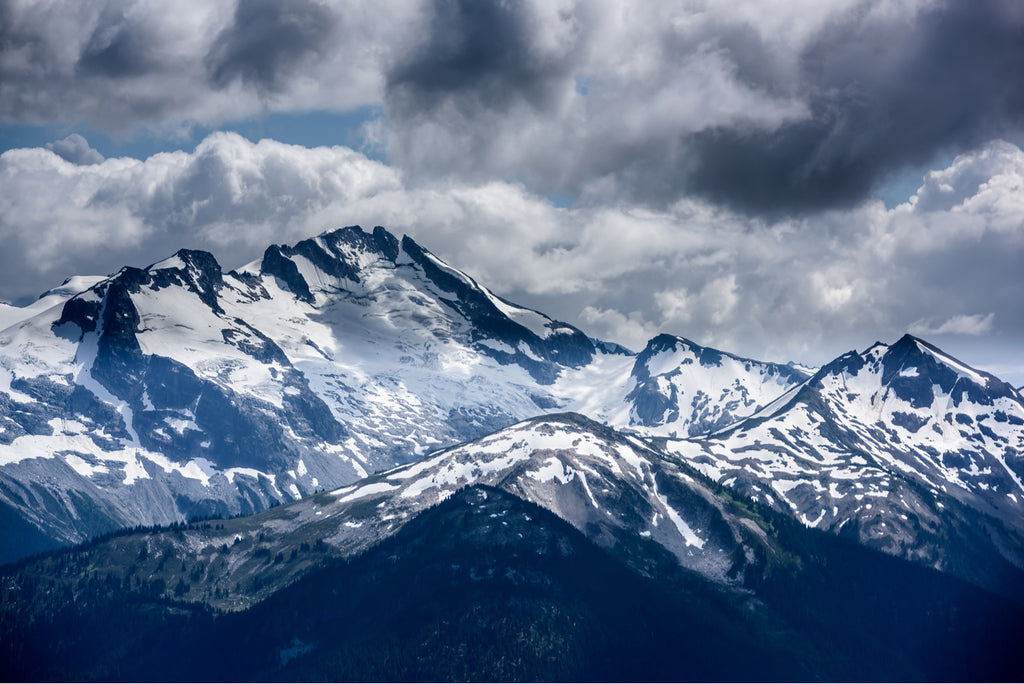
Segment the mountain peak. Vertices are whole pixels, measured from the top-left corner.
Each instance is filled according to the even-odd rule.
[[[696,462],[710,464],[705,471],[721,482],[733,482],[753,498],[796,513],[806,525],[850,535],[889,553],[919,559],[982,583],[1002,586],[998,568],[1007,561],[1024,567],[1020,546],[1024,469],[1019,454],[1024,453],[1024,402],[1012,388],[990,375],[966,365],[926,341],[907,334],[891,345],[876,344],[861,352],[850,352],[825,365],[811,380],[744,421],[714,435],[702,445]],[[969,537],[970,551],[945,547],[936,540]],[[978,533],[962,531],[977,523]]]
[[[359,226],[349,226],[300,241],[293,246],[281,245],[271,245],[265,252],[261,268],[262,273],[275,276],[293,292],[296,297],[309,303],[315,303],[315,289],[343,287],[344,282],[361,283],[360,272],[366,260],[359,257],[368,253],[376,257],[381,256],[380,245],[376,244],[373,235],[365,233]]]
[[[399,250],[399,239],[381,226],[377,226],[369,233],[363,230],[361,226],[353,225],[329,231],[303,242],[313,241],[318,243],[337,258],[351,257],[358,253],[367,253],[381,256],[393,263],[398,258]],[[300,248],[298,243],[296,249]]]
[[[926,375],[946,393],[952,393],[955,387],[972,401],[991,404],[991,396],[1006,396],[1013,388],[990,374],[970,366],[926,341],[908,334],[890,347],[884,361],[884,377],[887,382],[896,377],[902,378]],[[961,397],[953,396],[954,402],[959,403]]]
[[[162,270],[179,269],[192,266],[204,269],[215,268],[221,268],[212,253],[202,250],[183,248],[178,250],[171,256],[150,265],[143,270],[150,272]]]
[[[646,365],[653,357],[665,352],[676,352],[689,353],[703,366],[709,367],[721,364],[722,355],[732,356],[711,348],[700,345],[686,338],[668,333],[660,333],[649,341],[638,357],[637,364]]]
[[[39,295],[37,301],[50,297],[57,296],[63,298],[68,298],[85,291],[93,287],[100,282],[107,279],[109,276],[73,276],[65,279],[60,286],[48,290]]]
[[[630,423],[670,437],[696,436],[719,430],[767,405],[791,387],[805,380],[808,373],[790,366],[748,359],[697,344],[685,338],[663,333],[653,338],[636,357],[631,373],[635,385],[626,398],[631,406]]]
[[[851,351],[824,365],[812,379],[812,384],[819,387],[830,382],[831,377],[859,377],[865,373],[878,376],[877,382],[880,387],[890,388],[896,396],[918,407],[931,404],[936,393],[949,396],[954,406],[966,401],[989,405],[995,397],[1010,396],[1013,388],[990,374],[971,367],[931,343],[910,334],[905,334],[889,346],[878,341],[862,352]]]
[[[175,284],[179,284],[196,293],[205,304],[215,311],[221,311],[216,294],[223,285],[223,272],[214,255],[207,251],[190,249],[180,249],[170,257],[150,265],[143,271],[136,274],[136,288],[147,284],[155,289],[162,289]]]

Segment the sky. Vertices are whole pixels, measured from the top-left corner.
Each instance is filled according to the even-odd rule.
[[[125,265],[146,266],[184,247],[212,251],[226,270],[257,259],[270,243],[291,243],[336,227],[358,224],[407,235],[507,298],[637,350],[660,331],[758,359],[822,364],[843,353],[912,332],[1017,386],[1024,384],[1024,53],[1024,4],[1016,0],[377,0],[177,0],[0,0],[0,298],[22,306],[74,274],[110,274]]]

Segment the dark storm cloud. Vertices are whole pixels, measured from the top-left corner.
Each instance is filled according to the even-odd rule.
[[[40,2],[13,3],[0,0],[0,122],[33,125],[85,121],[108,131],[127,131],[144,121],[160,117],[191,96],[182,83],[190,80],[193,60],[173,47],[183,32],[180,25],[166,26],[165,16],[141,10],[150,9],[137,3],[101,0],[70,3]],[[187,17],[192,8],[155,7],[159,10]]]
[[[979,0],[975,2],[946,1],[926,11],[911,25],[888,21],[862,7],[830,24],[802,55],[802,93],[809,102],[812,117],[769,132],[720,127],[697,134],[688,143],[695,162],[682,170],[689,188],[709,198],[749,212],[797,212],[851,204],[863,199],[892,171],[933,161],[936,155],[962,151],[991,138],[1015,133],[1024,123],[1024,82],[1018,76],[1024,69],[1024,8],[1015,0]]]
[[[5,57],[0,60],[0,86],[20,77],[19,71],[26,71],[30,68],[39,71],[47,71],[47,47],[45,39],[30,26],[23,26],[15,11],[13,0],[0,0],[0,57]],[[16,55],[24,56],[21,60],[12,59]]]
[[[233,23],[219,34],[205,60],[208,75],[212,85],[223,88],[238,79],[263,91],[275,92],[283,90],[288,80],[305,60],[326,50],[335,24],[335,18],[326,7],[312,0],[295,0],[288,2],[273,0],[240,0],[235,11]]]
[[[747,214],[792,215],[852,205],[872,195],[900,171],[940,162],[999,136],[1020,141],[1024,126],[1024,52],[1024,6],[1017,0],[945,0],[917,5],[868,0],[801,22],[801,11],[781,7],[732,11],[711,4],[673,7],[566,4],[562,11],[545,13],[528,3],[435,0],[422,43],[387,71],[385,95],[392,160],[422,177],[452,175],[471,180],[517,178],[535,191],[663,208],[693,193]],[[543,32],[562,22],[573,27],[554,41]],[[783,12],[781,21],[766,13]]]
[[[523,3],[510,3],[499,0],[434,0],[426,40],[387,73],[389,114],[400,119],[433,109],[445,101],[460,100],[460,109],[480,107],[493,110],[503,109],[518,101],[524,101],[535,107],[543,107],[553,93],[553,86],[568,75],[568,65],[562,60],[538,53],[532,46],[533,29],[530,5]]]
[[[123,11],[108,6],[101,15],[100,19],[80,57],[76,69],[78,74],[86,76],[92,75],[116,78],[141,75],[158,67],[159,63],[153,51],[154,46],[158,44],[147,28],[128,21]]]
[[[11,29],[13,22],[13,13],[11,7],[12,0],[0,0],[0,50],[5,51],[11,47]]]
[[[281,112],[344,111],[380,103],[381,63],[393,45],[410,45],[406,32],[414,30],[416,13],[408,0],[180,0],[165,3],[146,0],[0,0],[0,124],[31,125],[86,125],[123,140],[144,130],[169,139],[180,135],[196,124],[212,128],[231,121]]]

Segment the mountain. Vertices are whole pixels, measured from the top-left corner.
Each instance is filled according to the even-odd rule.
[[[104,568],[103,560],[139,543],[158,546],[152,532],[122,535],[75,550],[54,553],[5,572],[0,607],[0,673],[8,680],[201,681],[285,680],[294,681],[509,681],[513,680],[666,681],[751,681],[1012,680],[1020,678],[1021,608],[947,576],[801,526],[781,514],[765,511],[772,543],[788,560],[751,575],[749,588],[713,582],[679,567],[659,545],[636,535],[623,560],[623,544],[602,550],[557,515],[503,490],[475,484],[422,511],[385,540],[346,560],[328,560],[253,607],[218,615],[200,603],[161,597],[161,583],[127,562]],[[185,550],[164,560],[176,586],[197,582],[196,552]],[[633,569],[641,558],[645,573]]]
[[[166,523],[197,515],[229,515],[256,511],[414,458],[430,446],[465,440],[542,411],[534,394],[565,364],[584,364],[595,353],[591,342],[576,329],[500,300],[408,239],[399,241],[381,228],[368,235],[356,227],[326,234],[291,247],[271,246],[260,263],[225,274],[210,254],[184,250],[145,269],[128,268],[63,301],[44,296],[44,307],[0,333],[0,499],[53,540],[71,542],[126,525]]]
[[[822,367],[813,377],[745,420],[700,440],[663,442],[665,446],[715,480],[797,517],[806,525],[852,537],[872,547],[948,571],[1003,592],[1021,596],[1018,572],[1024,565],[1024,401],[1019,392],[993,376],[970,367],[924,341],[908,335],[891,345],[877,343],[862,353],[851,352]]]
[[[598,351],[590,363],[582,367],[563,370],[550,388],[558,407],[586,415],[612,426],[646,435],[686,437],[703,435],[749,416],[810,376],[805,369],[748,359],[697,344],[681,337],[663,334],[652,338],[640,353],[635,354],[619,346],[601,342],[595,343]]]
[[[684,460],[647,445],[648,441],[569,412],[534,418],[336,489],[270,508],[257,515],[117,533],[0,568],[0,671],[7,679],[74,680],[428,679],[759,680],[858,680],[1017,679],[1023,674],[1019,657],[1024,602],[996,595],[944,573],[881,553],[847,537],[808,528],[789,513],[752,500],[699,474]]]
[[[369,233],[351,226],[290,245],[270,245],[261,260],[226,274],[210,253],[185,249],[144,269],[125,268],[109,278],[74,278],[27,308],[0,311],[9,326],[0,331],[0,522],[0,561],[126,527],[169,523],[195,517],[240,515],[355,481],[371,473],[418,459],[429,450],[479,437],[523,419],[555,410],[580,411],[614,425],[686,436],[748,415],[803,377],[796,370],[740,359],[674,338],[657,338],[637,356],[609,342],[596,344],[572,326],[504,300],[406,237],[399,239],[379,227]]]
[[[680,337],[663,334],[652,339],[636,357],[631,370],[632,387],[623,399],[629,410],[628,425],[639,429],[646,434],[676,437],[703,435],[731,424],[773,401],[783,392],[807,379],[808,373],[793,366],[755,361],[699,345]]]
[[[257,515],[177,527],[132,538],[115,537],[116,551],[89,563],[98,571],[117,572],[126,565],[137,578],[163,578],[166,596],[204,602],[219,609],[236,609],[267,597],[326,557],[350,557],[372,547],[424,511],[469,485],[497,488],[549,510],[603,548],[618,548],[622,556],[644,571],[642,553],[634,559],[628,551],[640,540],[658,545],[676,564],[712,581],[740,586],[776,557],[758,514],[733,500],[723,488],[713,488],[685,464],[645,447],[644,443],[576,414],[558,414],[527,420],[477,440],[435,452],[420,461],[371,476],[355,484],[271,508]],[[189,588],[181,590],[174,575],[162,575],[191,557]]]
[[[707,576],[727,574],[738,548],[752,549],[740,523],[705,512],[699,524],[725,525],[718,558],[694,553],[697,544],[675,525],[668,510],[689,510],[665,489],[683,477],[666,452],[724,485],[795,516],[804,524],[855,538],[877,549],[940,568],[1005,594],[1024,595],[1016,580],[1024,563],[1024,401],[1018,391],[913,337],[843,356],[817,370],[745,359],[671,335],[657,335],[638,353],[588,337],[577,328],[503,299],[408,238],[349,226],[291,245],[271,245],[257,262],[225,273],[210,253],[183,250],[144,269],[126,268],[108,278],[72,278],[28,307],[0,309],[0,413],[0,562],[128,527],[162,525],[197,518],[245,515],[357,482],[399,487],[395,480],[365,478],[422,459],[458,459],[458,472],[495,460],[497,452],[444,450],[548,413],[546,429],[566,432],[564,413],[571,412],[623,432],[651,463],[607,491],[629,493],[635,507],[613,526],[607,512],[616,510],[590,482],[609,479],[608,464],[563,461],[549,476],[575,482],[550,509],[583,530],[596,525],[598,544],[642,528]],[[386,531],[364,516],[362,532],[349,535],[359,550]],[[433,501],[410,496],[392,515],[413,516]],[[517,495],[540,498],[548,485],[523,480]],[[545,464],[533,463],[530,472],[547,473]],[[587,435],[604,434],[588,423]]]
[[[59,287],[51,289],[39,296],[35,302],[23,307],[19,307],[0,301],[0,331],[5,329],[65,302],[72,297],[88,289],[106,278],[101,276],[75,276],[65,280]]]

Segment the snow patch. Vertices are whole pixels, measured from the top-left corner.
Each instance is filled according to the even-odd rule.
[[[653,492],[655,496],[662,505],[669,518],[682,536],[687,546],[693,546],[702,550],[706,540],[700,538],[668,502],[667,498],[659,492],[656,481],[653,484]]]

